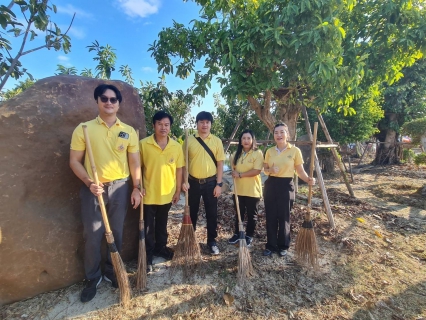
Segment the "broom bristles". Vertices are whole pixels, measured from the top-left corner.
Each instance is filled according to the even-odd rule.
[[[238,265],[238,272],[237,277],[240,284],[242,283],[250,277],[254,275],[254,271],[251,260],[250,252],[247,245],[243,232],[240,232],[239,246]]]
[[[147,283],[147,272],[146,274],[147,269],[146,252],[146,248],[145,239],[143,238],[144,239],[139,239],[139,246],[138,259],[137,280],[136,286],[137,290],[141,291],[146,289]]]
[[[120,292],[120,301],[123,307],[128,307],[131,298],[130,287],[128,276],[123,262],[118,252],[111,252],[111,258],[114,270],[117,280]]]
[[[304,264],[306,264],[316,268],[318,267],[318,248],[317,244],[316,237],[313,227],[306,227],[302,226],[297,236],[295,248],[296,256],[298,261]]]
[[[186,278],[202,261],[201,256],[200,247],[197,241],[192,223],[189,215],[185,214],[183,220],[177,244],[176,244],[172,261],[172,267],[182,267],[183,273]],[[187,210],[185,207],[185,213]]]

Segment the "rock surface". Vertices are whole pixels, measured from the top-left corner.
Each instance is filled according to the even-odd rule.
[[[40,293],[64,287],[83,280],[84,276],[82,260],[83,241],[80,214],[80,203],[78,194],[81,182],[73,173],[69,167],[69,151],[72,132],[79,123],[95,118],[97,114],[97,107],[93,95],[94,88],[99,84],[105,82],[116,85],[122,93],[123,99],[118,116],[124,122],[140,130],[142,138],[146,135],[144,112],[138,94],[134,88],[120,81],[107,81],[76,76],[56,76],[41,80],[18,96],[0,104],[0,139],[1,159],[0,184],[0,305],[28,298]],[[123,260],[133,258],[137,255],[139,211],[129,210],[126,220],[122,254]]]

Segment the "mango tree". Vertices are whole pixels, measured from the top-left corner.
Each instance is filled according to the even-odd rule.
[[[270,130],[278,119],[284,121],[290,126],[291,137],[295,135],[296,123],[302,103],[325,110],[335,107],[345,115],[356,112],[350,105],[354,100],[359,99],[374,86],[383,81],[392,82],[400,76],[400,70],[421,57],[421,49],[425,42],[426,21],[423,8],[412,1],[385,1],[371,0],[367,1],[307,0],[220,0],[216,1],[196,0],[201,6],[201,17],[189,26],[174,22],[173,26],[162,30],[157,41],[149,47],[160,71],[183,78],[194,75],[194,94],[204,97],[215,77],[221,85],[223,96],[230,102],[236,97],[248,100],[252,108]],[[196,63],[203,63],[203,69]]]

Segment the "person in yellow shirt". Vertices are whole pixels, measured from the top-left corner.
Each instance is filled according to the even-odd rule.
[[[97,104],[99,114],[96,119],[80,124],[74,131],[72,135],[70,155],[70,166],[75,175],[84,183],[80,191],[81,206],[85,245],[84,262],[86,284],[81,294],[81,302],[87,302],[93,299],[96,294],[97,287],[103,278],[107,281],[112,283],[113,287],[118,288],[118,284],[114,273],[109,249],[103,277],[100,269],[101,257],[101,243],[104,237],[105,229],[97,196],[102,195],[107,209],[107,214],[117,249],[121,251],[124,220],[126,215],[129,200],[135,209],[139,206],[141,198],[139,187],[140,179],[140,168],[138,140],[135,130],[118,119],[117,115],[122,99],[121,93],[114,85],[102,84],[94,89],[94,98]],[[86,150],[86,144],[82,127],[84,123],[87,127],[100,184],[96,186]],[[133,188],[129,183],[133,183]]]
[[[252,130],[246,129],[239,135],[239,143],[236,152],[231,156],[232,174],[236,185],[237,195],[234,188],[234,196],[238,196],[239,207],[242,221],[243,221],[247,212],[247,222],[245,235],[247,246],[251,246],[256,225],[256,219],[258,211],[258,204],[262,195],[262,188],[260,174],[263,167],[263,156],[261,150],[258,151],[255,136]],[[238,219],[236,216],[234,234],[227,242],[231,244],[236,244],[239,240],[239,228]],[[236,205],[234,197],[234,207]]]
[[[169,137],[170,130],[173,123],[173,117],[169,114],[163,111],[158,111],[153,117],[152,121],[154,129],[154,134],[141,140],[140,145],[141,162],[143,185],[142,193],[144,196],[144,215],[146,239],[146,250],[148,271],[152,271],[153,256],[159,256],[170,261],[173,257],[173,251],[166,246],[168,238],[167,229],[168,214],[172,204],[174,204],[179,201],[182,181],[182,168],[184,165],[184,157],[181,145]]]
[[[277,145],[266,150],[264,165],[264,173],[269,176],[264,185],[264,196],[267,236],[267,241],[263,255],[266,256],[271,256],[273,252],[277,252],[281,257],[287,256],[287,251],[290,245],[290,213],[293,205],[294,197],[294,186],[293,181],[294,171],[304,181],[310,185],[315,185],[315,179],[308,176],[303,167],[303,159],[300,149],[292,145],[287,141],[289,136],[287,124],[279,123],[274,128],[274,139]]]
[[[189,173],[189,187],[183,182],[182,189],[188,192],[189,196],[190,216],[195,230],[199,212],[200,198],[203,198],[206,213],[207,225],[207,244],[212,255],[218,255],[220,252],[216,242],[217,232],[217,200],[221,193],[223,170],[223,163],[225,159],[225,155],[222,142],[219,138],[211,134],[210,131],[213,120],[212,114],[206,111],[202,111],[196,115],[197,132],[194,136],[190,135],[185,143],[188,143],[189,161],[189,168],[185,168]]]

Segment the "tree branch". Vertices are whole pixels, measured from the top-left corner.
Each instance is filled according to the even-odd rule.
[[[46,47],[46,48],[50,47],[49,48],[53,46],[52,44],[59,42],[61,42],[61,41],[64,37],[69,31],[71,27],[74,20],[76,14],[74,13],[73,17],[69,26],[66,31],[59,39],[54,41],[49,44],[44,45],[27,51],[22,53],[21,56],[25,55],[38,50]]]
[[[248,96],[247,99],[249,102],[251,107],[255,112],[259,118],[268,128],[268,129],[272,131],[276,121],[275,122],[275,117],[271,114],[270,109],[271,106],[270,101],[270,96],[269,98],[269,105],[264,107],[258,101],[258,100],[251,96]],[[267,101],[267,98],[268,94],[266,91],[265,96],[265,101]],[[270,95],[270,91],[269,94]]]
[[[27,27],[21,47],[18,53],[13,60],[8,70],[4,76],[0,84],[0,91],[1,91],[9,77],[13,70],[20,57],[22,56],[22,52],[25,46],[26,40],[28,36],[28,33],[30,29],[31,25],[31,23],[30,22],[27,26]]]

